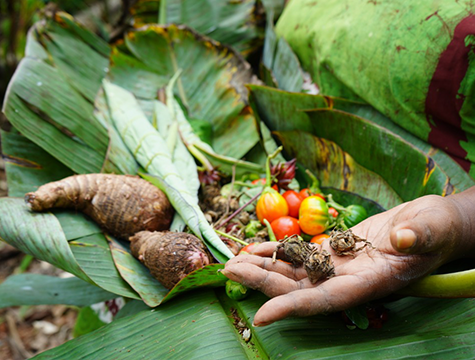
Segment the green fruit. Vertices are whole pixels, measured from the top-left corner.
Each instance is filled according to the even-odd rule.
[[[350,228],[356,225],[367,218],[368,216],[366,209],[362,206],[358,205],[351,205],[346,208],[346,209],[344,213],[344,218],[343,218],[345,225],[349,228]]]

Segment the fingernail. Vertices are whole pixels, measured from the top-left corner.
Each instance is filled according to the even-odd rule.
[[[396,235],[397,241],[397,248],[401,250],[407,250],[415,245],[417,238],[416,234],[412,230],[408,229],[402,229],[397,231]]]

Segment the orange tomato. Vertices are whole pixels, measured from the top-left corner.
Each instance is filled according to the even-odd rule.
[[[289,191],[285,191],[282,195],[286,201],[289,208],[289,216],[296,218],[298,219],[300,206],[303,199],[300,195],[300,194],[293,190],[287,190]]]
[[[317,196],[309,196],[302,201],[299,212],[299,223],[302,231],[307,234],[311,235],[315,235],[323,233],[326,229],[329,224],[329,220],[328,205],[321,197]]]
[[[296,235],[300,235],[301,231],[298,220],[296,218],[289,216],[284,216],[274,220],[271,224],[271,227],[275,235],[277,240],[281,240],[288,236]]]
[[[259,220],[262,224],[264,219],[267,219],[270,223],[276,219],[283,216],[287,216],[289,211],[287,203],[283,197],[275,190],[271,188],[265,188],[256,205],[256,214]]]
[[[310,243],[322,244],[325,239],[330,237],[329,235],[322,233],[324,234],[315,235],[310,241]]]

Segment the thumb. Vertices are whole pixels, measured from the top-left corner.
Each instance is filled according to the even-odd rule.
[[[433,211],[424,211],[420,212],[413,218],[399,223],[394,226],[390,233],[391,244],[396,251],[407,254],[420,254],[437,251],[451,242],[454,238],[456,231],[451,231],[452,227],[448,226],[450,222],[447,218],[447,214],[443,214],[437,210],[431,209]]]

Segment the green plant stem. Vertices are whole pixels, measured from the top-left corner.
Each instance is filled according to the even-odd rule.
[[[186,144],[187,147],[190,153],[204,166],[206,170],[211,171],[214,169],[211,163],[203,153],[197,149],[194,145],[190,144]]]
[[[280,145],[272,154],[268,155],[266,162],[266,187],[271,187],[272,179],[270,168],[271,162],[271,160],[277,156],[283,149],[282,145],[281,147]]]
[[[220,235],[228,238],[245,246],[249,245],[250,244],[238,238],[226,233],[219,230],[215,229],[215,232]]]
[[[160,3],[158,18],[158,23],[161,25],[166,25],[166,14],[167,4],[167,0],[161,0]]]
[[[275,242],[277,241],[276,237],[268,220],[266,219],[263,220],[267,228],[269,237],[269,240]]]
[[[314,194],[322,193],[321,189],[320,188],[320,183],[318,179],[310,170],[306,169],[306,173],[310,178],[312,182],[309,188],[310,192]]]
[[[330,194],[328,195],[327,196],[327,204],[328,206],[333,208],[337,210],[338,212],[343,213],[346,211],[346,207],[343,206],[339,204],[334,201],[332,195]]]

